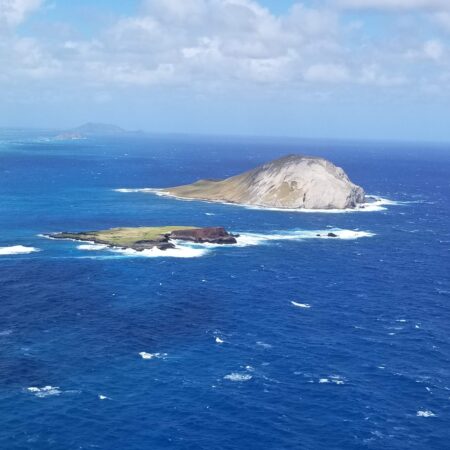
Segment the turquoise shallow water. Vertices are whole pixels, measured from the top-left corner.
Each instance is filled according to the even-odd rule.
[[[0,254],[0,447],[11,449],[167,448],[188,449],[360,449],[448,449],[450,381],[449,343],[450,257],[450,148],[439,146],[222,138],[144,137],[63,142],[48,141],[49,132],[12,131],[0,135],[0,249],[18,245],[41,250],[30,254]],[[118,188],[161,187],[190,182],[198,178],[219,178],[232,175],[269,159],[293,152],[324,155],[346,169],[352,179],[371,193],[398,202],[379,211],[343,214],[299,213],[253,210],[227,205],[180,201],[147,194],[114,192]],[[159,225],[166,224],[221,225],[244,236],[238,247],[206,248],[191,246],[180,251],[179,257],[145,257],[77,247],[78,243],[47,240],[38,234],[55,231],[96,229],[117,226]],[[332,229],[348,239],[316,239],[314,234]]]

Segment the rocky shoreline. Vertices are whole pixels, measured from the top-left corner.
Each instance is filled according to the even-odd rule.
[[[247,172],[222,180],[199,180],[191,184],[160,189],[155,191],[175,198],[218,202],[265,208],[319,210],[335,210],[355,209],[365,203],[365,192],[361,187],[351,182],[344,170],[323,158],[300,155],[289,155],[267,163]]]
[[[197,243],[201,244],[205,243],[225,245],[231,245],[236,244],[238,235],[234,235],[228,232],[222,227],[189,228],[183,227],[141,227],[139,228],[117,228],[108,230],[81,232],[61,232],[48,234],[44,235],[52,239],[71,240],[109,246],[113,248],[130,249],[140,252],[156,248],[160,250],[166,250],[176,248],[175,242],[180,241]]]

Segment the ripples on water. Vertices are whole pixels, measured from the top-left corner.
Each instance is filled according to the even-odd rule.
[[[352,449],[366,448],[413,449],[447,449],[450,387],[449,358],[450,245],[448,176],[450,165],[448,149],[364,145],[356,151],[350,145],[284,141],[269,144],[254,141],[186,140],[143,138],[119,141],[45,142],[8,135],[0,150],[0,344],[1,448],[66,449],[93,448]],[[370,193],[401,202],[376,212],[347,214],[305,214],[247,209],[217,204],[181,201],[146,194],[114,192],[118,188],[162,187],[190,182],[197,178],[230,176],[266,160],[294,151],[325,155],[344,167],[354,181],[365,186]],[[42,239],[41,232],[189,222],[195,225],[221,225],[243,234],[238,247],[182,246],[179,252],[196,258],[146,258],[83,244]],[[341,238],[318,238],[332,230]]]

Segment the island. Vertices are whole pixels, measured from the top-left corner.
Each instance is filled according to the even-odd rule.
[[[217,244],[236,244],[238,235],[231,234],[222,227],[208,227],[204,228],[188,226],[164,226],[162,227],[145,227],[123,228],[115,228],[97,231],[75,232],[65,232],[53,233],[44,235],[53,239],[60,239],[81,241],[105,245],[111,247],[125,249],[132,249],[139,252],[156,248],[160,250],[165,250],[175,248],[175,241],[184,241],[202,244],[204,243]]]
[[[112,124],[96,123],[89,122],[75,128],[68,130],[62,132],[55,137],[56,140],[74,140],[87,139],[91,137],[114,137],[139,135],[143,133],[142,131],[132,131],[126,130],[118,126]]]
[[[162,189],[149,190],[164,195],[187,199],[194,199],[262,207],[266,208],[327,210],[336,209],[340,210],[361,207],[365,201],[365,192],[361,187],[351,182],[349,178],[343,170],[324,158],[299,155],[289,155],[267,163],[247,172],[222,180],[199,180],[192,184]]]

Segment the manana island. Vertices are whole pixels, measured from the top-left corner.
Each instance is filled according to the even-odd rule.
[[[362,188],[352,183],[344,171],[325,159],[317,157],[290,155],[263,165],[247,172],[222,180],[200,180],[192,184],[164,189],[147,189],[149,191],[180,198],[258,206],[264,208],[325,210],[336,209],[353,209],[361,206],[365,201],[365,194]],[[236,244],[238,236],[230,233],[222,227],[201,228],[193,226],[164,226],[160,227],[117,228],[106,230],[82,232],[69,232],[55,233],[47,236],[56,239],[66,239],[91,242],[117,248],[129,248],[140,251],[156,248],[163,250],[174,248],[177,241],[185,241],[197,243]],[[329,237],[334,237],[332,232]]]

